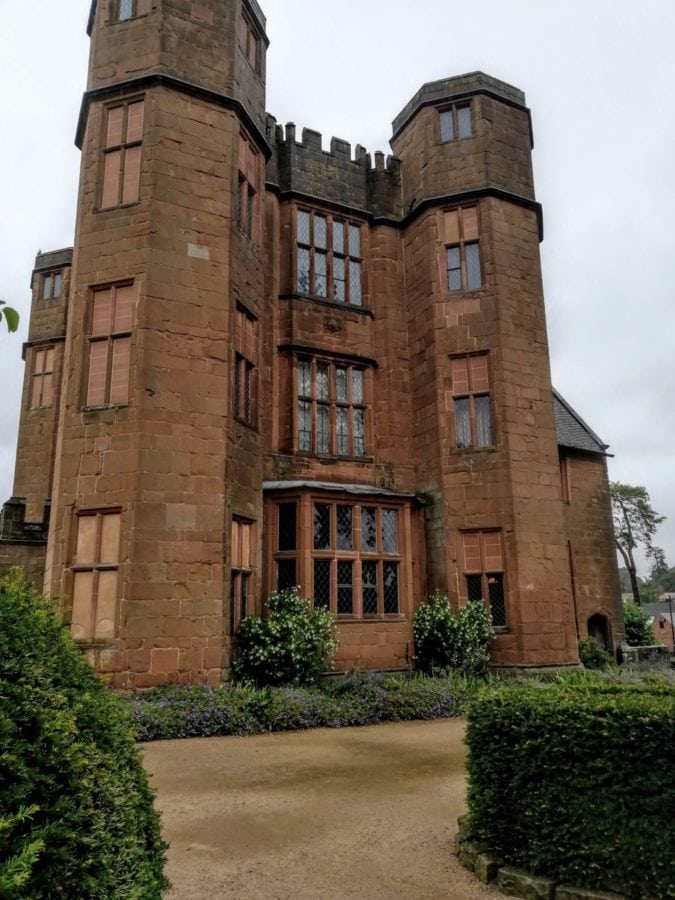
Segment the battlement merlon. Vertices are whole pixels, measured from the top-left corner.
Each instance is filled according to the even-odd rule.
[[[37,251],[33,273],[40,272],[56,268],[71,267],[73,256],[73,247],[56,250],[43,252],[44,251]]]
[[[437,106],[481,94],[487,95],[526,112],[530,121],[530,134],[532,147],[534,147],[530,111],[526,104],[526,97],[523,91],[490,75],[478,71],[424,84],[394,120],[392,124],[394,141],[420,109],[429,106]]]
[[[400,192],[400,161],[378,150],[372,157],[361,144],[355,146],[353,156],[351,143],[332,136],[328,151],[323,149],[322,134],[306,127],[302,130],[300,142],[296,137],[296,127],[294,123],[279,125],[273,116],[267,115],[267,140],[274,150],[267,169],[267,181],[283,194],[294,194],[345,207],[368,215],[399,219],[402,212]]]

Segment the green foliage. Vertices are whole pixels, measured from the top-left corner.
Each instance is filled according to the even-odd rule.
[[[624,618],[626,638],[627,642],[632,646],[648,646],[653,645],[657,642],[652,627],[652,619],[647,612],[634,602],[628,601],[624,603]]]
[[[237,634],[238,652],[234,665],[235,672],[240,679],[259,685],[305,685],[314,683],[321,673],[331,668],[338,645],[337,632],[333,615],[328,610],[313,610],[309,600],[299,596],[296,589],[273,593],[267,600],[268,615],[262,618],[251,616],[243,621]]]
[[[675,746],[675,687],[664,680],[629,685],[584,671],[544,687],[528,686],[486,689],[469,706],[467,737],[469,749],[469,808],[476,839],[514,865],[567,884],[613,890],[632,896],[675,897],[671,811],[675,806],[675,769],[662,757],[665,749]]]
[[[614,662],[612,657],[599,643],[595,638],[590,637],[579,641],[579,653],[580,659],[585,668],[595,670],[606,671]]]
[[[432,678],[420,675],[411,677],[388,675],[378,672],[356,672],[327,680],[323,687],[257,688],[247,684],[223,684],[214,688],[206,686],[167,686],[127,697],[137,738],[144,741],[220,735],[246,735],[320,727],[343,727],[376,724],[380,722],[442,718],[462,715],[469,699],[485,683],[455,674]]]
[[[413,627],[417,668],[427,673],[439,670],[455,669],[468,675],[483,675],[487,670],[489,660],[488,643],[493,634],[490,618],[482,603],[472,602],[454,611],[448,598],[437,591],[429,600],[418,607],[413,616]]]
[[[55,616],[48,601],[38,595],[32,587],[14,577],[0,581],[0,896],[16,898],[118,898],[122,900],[148,900],[161,897],[166,884],[163,874],[164,852],[158,816],[153,807],[153,798],[129,728],[125,703],[106,689],[89,668],[68,633]]]
[[[0,300],[0,322],[4,319],[9,333],[18,331],[19,321],[19,313],[14,309],[10,307],[6,304],[6,301]]]

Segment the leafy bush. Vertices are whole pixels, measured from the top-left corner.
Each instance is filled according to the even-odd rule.
[[[57,620],[48,602],[16,577],[0,582],[0,896],[22,898],[114,898],[141,900],[160,897],[167,884],[163,876],[165,845],[161,842],[159,818],[153,807],[153,797],[128,725],[126,705],[99,681],[83,659],[66,629]]]
[[[603,648],[595,638],[591,637],[579,640],[579,655],[581,662],[586,669],[591,669],[605,671],[613,664],[612,656]]]
[[[505,687],[483,690],[469,708],[467,738],[469,749],[469,806],[473,830],[478,841],[513,864],[568,884],[609,889],[632,896],[674,897],[672,810],[675,806],[675,770],[663,760],[663,748],[675,746],[675,687],[664,679],[630,685],[582,671],[545,687]]]
[[[652,620],[648,613],[633,601],[626,601],[624,604],[624,616],[626,639],[631,646],[648,646],[656,644],[656,639],[652,627]]]
[[[439,678],[391,676],[380,673],[354,673],[330,681],[323,689],[302,687],[260,688],[237,684],[222,685],[215,688],[204,686],[176,687],[170,686],[127,697],[138,740],[146,741],[163,739],[220,735],[246,735],[272,731],[297,730],[316,727],[341,727],[376,724],[380,722],[440,718],[463,715],[468,698],[475,693],[477,682],[456,675]]]
[[[338,645],[336,625],[332,614],[326,610],[312,610],[310,600],[299,596],[296,589],[273,593],[267,600],[268,615],[263,618],[251,616],[243,621],[237,634],[238,654],[233,666],[239,678],[259,685],[305,685],[314,683],[321,673],[331,668]]]
[[[421,671],[428,673],[438,670],[455,669],[468,675],[478,676],[486,673],[489,661],[488,643],[493,634],[490,618],[483,604],[474,601],[454,611],[447,597],[436,591],[428,602],[420,605],[413,615],[413,628],[415,644],[416,664]]]

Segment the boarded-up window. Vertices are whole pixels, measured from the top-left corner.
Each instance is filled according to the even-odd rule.
[[[137,284],[127,284],[98,289],[93,292],[93,297],[89,343],[89,365],[86,398],[86,406],[91,407],[126,404],[129,398],[129,384],[131,345],[131,332],[137,300]]]
[[[252,22],[243,11],[239,18],[237,30],[238,34],[238,43],[244,55],[256,73],[260,74],[262,70],[262,42]]]
[[[233,517],[231,536],[231,628],[234,635],[243,620],[250,613],[249,606],[252,590],[252,584],[254,572],[253,558],[254,552],[253,540],[254,536],[254,523]]]
[[[139,198],[144,112],[144,100],[138,100],[108,108],[107,113],[103,168],[103,181],[101,197],[101,207],[105,209],[136,202]]]
[[[455,443],[457,448],[461,449],[489,447],[493,445],[488,354],[476,354],[452,357],[450,361],[455,428]]]
[[[478,207],[469,207],[448,211],[443,214],[443,239],[447,277],[447,289],[451,292],[480,289],[483,283],[479,241]]]
[[[86,642],[112,640],[116,632],[118,576],[120,549],[121,516],[119,512],[101,512],[78,515],[75,556],[72,567],[73,578],[71,627],[74,639]]]
[[[505,585],[505,573],[502,534],[499,530],[467,532],[462,534],[464,572],[467,599],[472,602],[484,602],[490,611],[493,626],[504,628],[508,625]]]
[[[235,417],[249,426],[255,427],[257,423],[258,389],[257,349],[258,333],[258,324],[256,318],[241,306],[237,305],[235,312],[234,347],[235,353],[234,381],[233,390]]]
[[[238,180],[236,202],[236,221],[239,228],[246,237],[256,243],[260,242],[260,178],[261,160],[260,155],[249,138],[242,132],[239,138],[239,151]]]
[[[41,347],[33,350],[33,366],[31,390],[30,408],[35,409],[53,406],[53,380],[55,352],[55,347]]]

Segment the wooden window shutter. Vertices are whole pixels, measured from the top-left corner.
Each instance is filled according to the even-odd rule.
[[[241,568],[241,535],[240,531],[241,527],[241,523],[236,520],[232,520],[231,539],[231,567],[235,569]]]
[[[115,292],[115,310],[113,326],[113,332],[117,333],[131,330],[133,322],[134,307],[137,295],[137,284],[118,287]]]
[[[105,402],[105,393],[107,369],[108,351],[108,342],[103,340],[90,343],[90,352],[89,371],[87,395],[87,406],[102,406]]]
[[[86,640],[92,637],[93,594],[94,586],[94,571],[86,572],[78,572],[74,574],[71,620],[71,629],[73,636],[76,640]]]
[[[117,570],[99,571],[95,621],[94,626],[94,639],[99,640],[108,640],[113,638],[115,634],[115,621],[117,602],[117,594],[118,574]],[[103,516],[104,520],[113,517]]]
[[[141,16],[146,15],[152,12],[152,0],[137,0],[136,16]]]
[[[78,517],[77,526],[76,561],[78,565],[92,565],[96,562],[97,552],[96,541],[97,543],[97,523],[96,516],[92,515]]]

